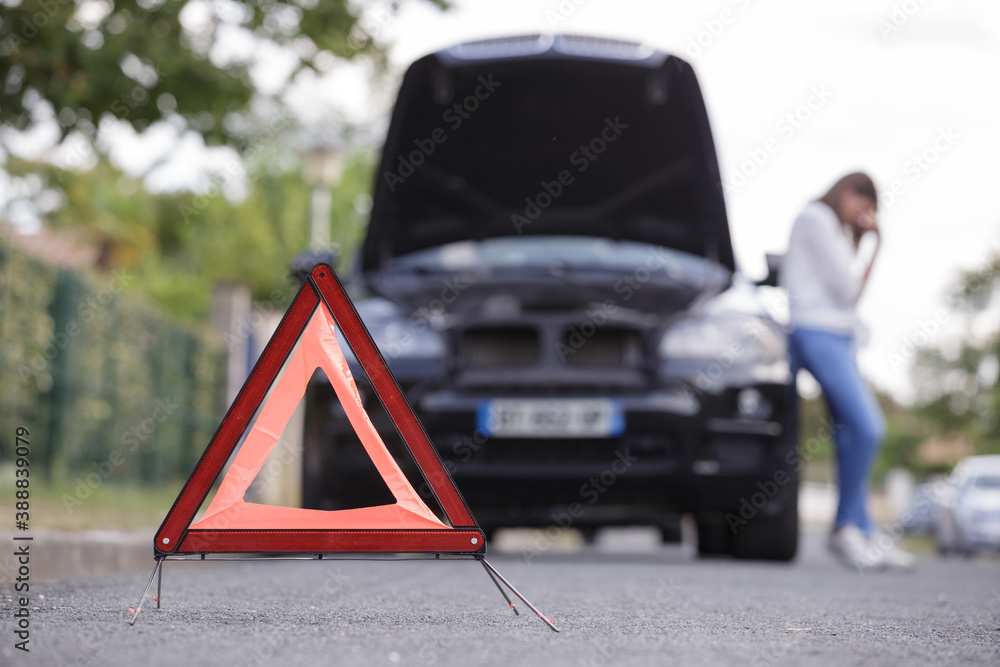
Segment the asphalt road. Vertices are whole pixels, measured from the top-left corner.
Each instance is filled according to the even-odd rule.
[[[1000,665],[1000,560],[925,557],[916,573],[861,574],[838,566],[823,550],[819,534],[806,534],[799,560],[791,565],[696,559],[690,546],[654,545],[640,533],[623,533],[568,554],[552,549],[529,561],[517,547],[490,556],[490,562],[562,628],[556,635],[529,613],[515,618],[479,564],[472,562],[357,562],[166,563],[161,610],[148,601],[135,626],[129,627],[127,608],[135,603],[148,575],[127,574],[66,580],[32,587],[30,655],[14,649],[12,591],[6,586],[0,596],[0,665],[154,666],[223,665],[229,667],[347,665],[574,665]]]

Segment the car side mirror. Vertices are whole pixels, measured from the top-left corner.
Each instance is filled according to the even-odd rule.
[[[306,282],[311,271],[317,264],[325,263],[335,267],[339,258],[339,252],[336,250],[307,250],[296,255],[291,261],[290,270],[293,276],[302,284]]]
[[[782,262],[784,258],[784,254],[777,254],[767,253],[765,256],[768,269],[768,273],[765,278],[755,282],[759,286],[768,286],[777,287]]]

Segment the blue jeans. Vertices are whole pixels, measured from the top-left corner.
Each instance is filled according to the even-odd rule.
[[[874,394],[858,370],[852,336],[814,329],[798,327],[789,336],[793,371],[803,367],[810,372],[820,385],[831,416],[833,435],[836,447],[840,496],[834,528],[850,525],[855,525],[868,535],[873,531],[867,511],[868,479],[873,461],[885,434],[885,421]]]

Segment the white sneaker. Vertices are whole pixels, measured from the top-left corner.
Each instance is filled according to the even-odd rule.
[[[868,539],[868,554],[877,558],[880,566],[888,569],[892,569],[912,571],[916,567],[917,559],[915,555],[898,547],[890,536],[883,533],[877,533]]]
[[[846,566],[854,568],[860,571],[872,570],[880,566],[879,550],[871,548],[866,536],[859,527],[851,525],[841,527],[838,531],[830,533],[827,544],[828,550],[840,559]]]

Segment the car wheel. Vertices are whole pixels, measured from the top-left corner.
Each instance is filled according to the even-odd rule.
[[[773,502],[778,504],[778,510],[771,514],[761,514],[752,518],[744,525],[740,526],[733,538],[733,554],[736,558],[781,561],[791,561],[797,553],[798,531],[798,481],[797,474],[793,473],[794,479]]]

